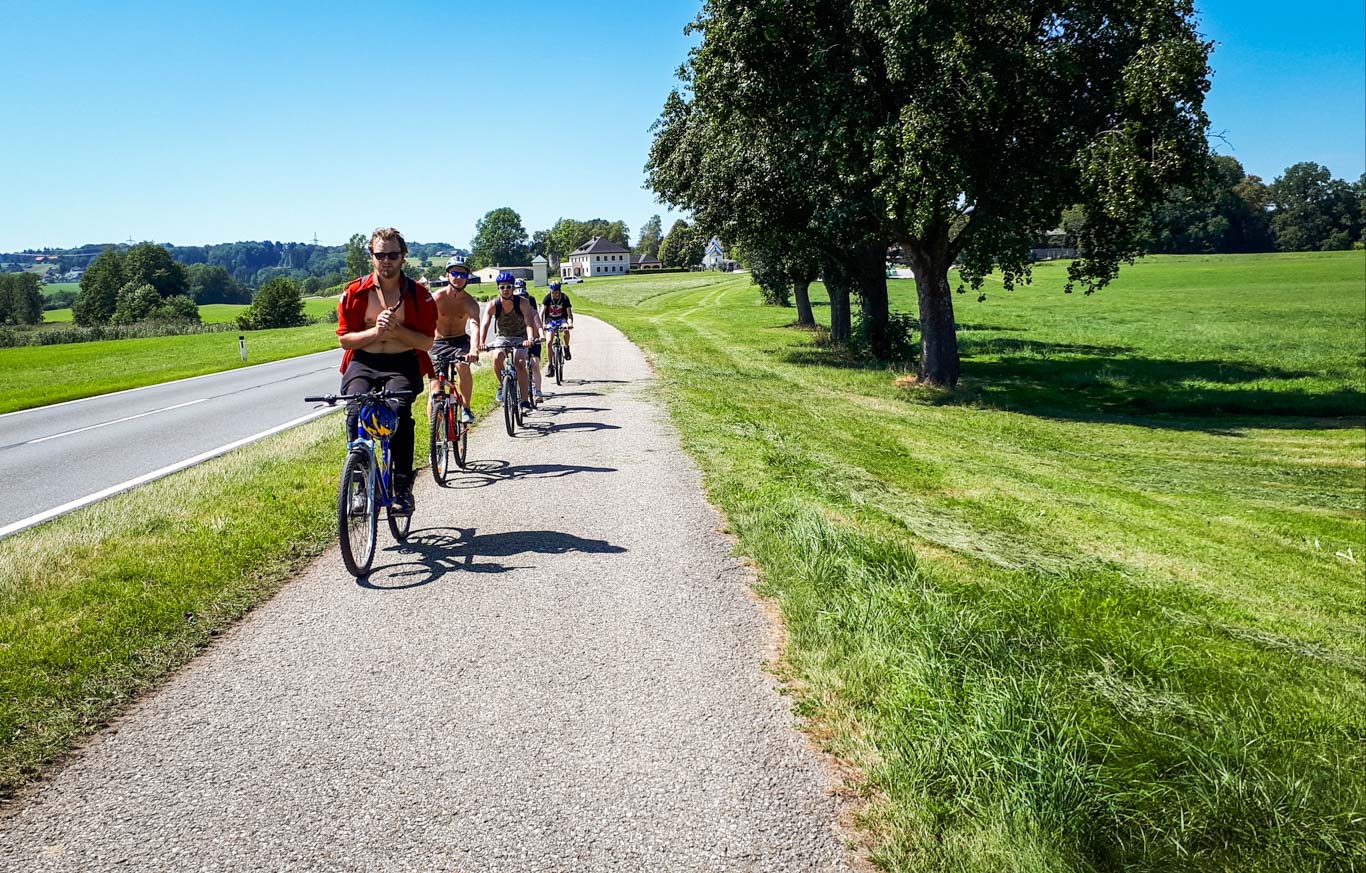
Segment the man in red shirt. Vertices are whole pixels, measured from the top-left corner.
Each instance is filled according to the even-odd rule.
[[[379,228],[372,235],[369,245],[374,272],[349,284],[338,303],[338,335],[343,350],[341,393],[360,393],[376,387],[412,393],[410,397],[388,401],[399,417],[399,426],[391,441],[395,496],[394,511],[399,514],[412,513],[414,422],[411,411],[412,401],[423,388],[422,377],[435,375],[428,351],[432,347],[437,318],[437,308],[428,290],[402,273],[408,249],[402,236],[395,228]],[[359,410],[353,405],[346,412],[349,437],[355,438]]]

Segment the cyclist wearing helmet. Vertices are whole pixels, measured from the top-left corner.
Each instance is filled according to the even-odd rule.
[[[478,349],[472,350],[472,343],[478,336],[480,315],[478,302],[465,289],[471,274],[464,258],[458,255],[449,259],[446,266],[449,282],[446,286],[439,287],[431,294],[438,310],[435,340],[432,349],[433,356],[466,356],[469,363],[478,362]],[[470,403],[473,387],[473,379],[469,364],[462,362],[455,365],[460,392],[466,404]],[[461,413],[466,424],[474,422],[473,412],[467,404]]]
[[[529,300],[514,295],[514,277],[504,270],[496,276],[498,295],[486,307],[480,334],[480,347],[497,351],[494,363],[494,372],[501,372],[507,350],[513,349],[514,362],[518,372],[519,391],[524,398],[530,395],[525,351],[540,335],[535,311]],[[521,406],[529,409],[529,400],[522,399]],[[490,341],[489,332],[492,327],[494,335]]]
[[[528,349],[528,370],[532,383],[532,391],[538,401],[544,401],[544,396],[542,392],[542,377],[540,367],[543,345],[538,337]],[[544,335],[544,325],[535,304],[534,298],[530,296],[524,279],[518,278],[515,282],[515,296],[526,302],[536,323],[535,327],[537,337]]]
[[[381,386],[389,390],[412,392],[412,396],[386,402],[399,419],[391,445],[395,492],[394,512],[412,514],[413,504],[411,492],[413,480],[414,422],[411,412],[412,399],[422,391],[422,375],[435,375],[428,351],[432,346],[437,323],[437,308],[426,289],[403,274],[402,266],[408,250],[402,235],[394,228],[377,228],[369,242],[373,272],[350,283],[339,300],[337,333],[343,350],[341,393],[358,393]],[[355,438],[359,410],[348,406],[347,425],[350,438]]]
[[[541,313],[543,322],[547,328],[560,325],[565,360],[572,360],[570,348],[570,332],[573,326],[572,304],[568,295],[561,290],[561,284],[557,281],[550,281],[549,292],[543,300]],[[552,371],[547,375],[553,375]]]

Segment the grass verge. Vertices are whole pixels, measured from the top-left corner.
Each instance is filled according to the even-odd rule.
[[[1061,296],[1062,265],[1041,266],[1031,289],[992,293],[981,307],[958,297],[965,379],[953,393],[908,388],[898,369],[868,365],[789,327],[793,311],[761,306],[746,277],[697,277],[596,280],[574,288],[575,307],[621,326],[654,360],[686,447],[704,469],[706,486],[781,609],[791,638],[786,659],[800,710],[833,751],[859,766],[871,801],[863,814],[880,865],[897,871],[1342,870],[1366,868],[1366,653],[1363,649],[1363,500],[1362,255],[1149,259],[1094,298]],[[893,308],[915,311],[912,283],[895,282]]]
[[[211,461],[0,540],[0,798],[5,797],[144,692],[158,685],[251,608],[269,598],[296,570],[336,542],[336,486],[345,451],[340,413],[268,438]],[[489,367],[476,373],[475,409],[491,409],[494,387]],[[413,407],[417,421],[416,464],[427,463],[425,398]],[[343,571],[336,584],[353,584]]]

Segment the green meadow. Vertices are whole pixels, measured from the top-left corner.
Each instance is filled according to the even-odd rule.
[[[964,380],[954,392],[920,389],[902,368],[871,365],[790,326],[793,310],[761,305],[747,278],[697,275],[592,280],[570,288],[578,309],[616,323],[649,352],[685,444],[704,470],[706,487],[785,618],[789,643],[781,669],[814,736],[854,766],[873,858],[889,870],[1345,870],[1366,868],[1366,666],[1362,552],[1366,547],[1363,340],[1366,330],[1366,256],[1358,253],[1145,259],[1093,297],[1062,294],[1063,264],[1040,264],[1031,287],[956,298]],[[891,282],[893,309],[915,312],[913,282]]]

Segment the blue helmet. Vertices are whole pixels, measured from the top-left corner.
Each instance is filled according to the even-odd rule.
[[[559,290],[561,287],[561,283],[557,281],[551,281],[548,286],[551,291]]]
[[[495,280],[495,284],[499,285],[508,284],[514,284],[514,279],[513,275],[506,271],[500,271]]]

